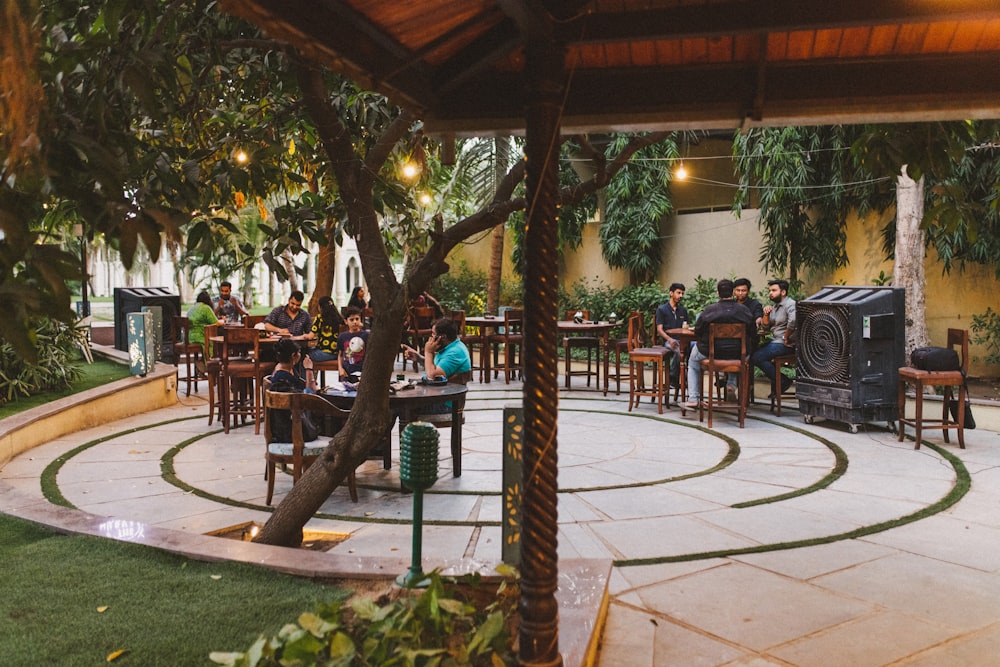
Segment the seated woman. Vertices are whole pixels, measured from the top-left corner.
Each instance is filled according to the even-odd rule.
[[[315,362],[332,361],[338,359],[338,339],[341,325],[346,323],[336,307],[332,298],[327,295],[319,299],[320,313],[313,319],[312,330],[317,342],[316,347],[309,349],[308,356]]]
[[[224,320],[219,319],[213,308],[211,297],[207,291],[203,290],[197,295],[196,303],[189,309],[187,315],[190,323],[189,334],[189,343],[195,344],[204,345],[205,341],[204,332],[206,326],[224,324]]]
[[[307,356],[303,356],[298,343],[288,339],[282,339],[275,344],[276,366],[270,377],[270,391],[292,393],[315,393],[316,385],[313,373],[313,361]],[[292,424],[291,414],[286,410],[271,410],[267,417],[271,424],[272,439],[277,442],[290,442],[292,438],[291,434]],[[307,411],[302,415],[303,441],[308,442],[317,439],[320,433],[319,427],[312,419]],[[300,362],[305,367],[305,380],[298,376],[295,369]]]
[[[317,388],[313,374],[313,361],[309,356],[304,356],[298,343],[288,339],[281,339],[275,345],[276,365],[271,377],[271,391],[315,393]],[[304,370],[305,379],[296,374],[296,366],[301,362]]]

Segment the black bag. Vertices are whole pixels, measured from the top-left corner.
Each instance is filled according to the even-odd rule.
[[[974,430],[976,427],[976,423],[971,410],[971,404],[968,398],[967,398],[964,404],[964,429],[969,430]],[[949,403],[949,410],[953,421],[958,422],[958,399],[952,399]]]
[[[920,370],[931,371],[955,371],[962,370],[957,350],[949,348],[935,347],[922,347],[914,349],[911,353],[911,366]]]

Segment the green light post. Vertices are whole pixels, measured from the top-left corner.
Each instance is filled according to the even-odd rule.
[[[429,583],[421,567],[422,537],[422,511],[423,491],[431,487],[436,482],[438,471],[438,448],[439,436],[437,430],[432,424],[425,422],[411,422],[403,431],[400,441],[400,480],[414,492],[413,515],[412,559],[409,571],[396,577],[396,584],[410,588],[425,586]]]

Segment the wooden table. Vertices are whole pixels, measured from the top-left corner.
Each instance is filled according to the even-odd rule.
[[[599,337],[598,360],[598,372],[600,368],[602,355],[604,359],[604,372],[606,378],[609,368],[609,359],[605,352],[610,331],[619,324],[606,321],[587,321],[579,323],[572,321],[561,320],[557,322],[559,332],[564,335],[590,335]],[[570,356],[567,352],[565,363],[565,378],[566,389],[570,388],[570,367],[571,361]],[[596,391],[601,391],[599,372],[595,386]]]
[[[490,342],[490,329],[494,330],[504,325],[504,319],[493,316],[478,316],[468,317],[464,318],[466,326],[472,326],[477,328],[479,332],[479,336],[483,339],[483,344],[481,348],[481,357],[480,364],[486,384],[491,381],[491,368],[492,346]]]
[[[683,417],[686,412],[685,406],[687,399],[686,391],[688,358],[690,354],[691,344],[696,341],[696,336],[694,328],[673,328],[665,331],[670,337],[675,339],[679,342],[680,354],[679,384],[681,396],[679,401]]]
[[[462,384],[443,383],[426,385],[418,384],[411,389],[394,392],[389,399],[390,408],[399,415],[399,431],[401,435],[406,425],[415,420],[421,413],[421,409],[448,401],[452,402],[451,451],[453,462],[453,477],[461,477],[462,453],[462,420],[468,387]],[[353,409],[357,393],[326,388],[318,394],[336,406],[348,410]]]

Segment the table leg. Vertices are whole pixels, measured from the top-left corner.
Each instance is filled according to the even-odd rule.
[[[460,477],[462,473],[462,433],[463,425],[462,421],[463,417],[465,400],[464,396],[460,399],[456,399],[452,401],[451,451],[453,462],[453,477]]]

